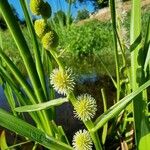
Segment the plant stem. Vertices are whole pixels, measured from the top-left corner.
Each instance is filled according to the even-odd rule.
[[[117,85],[117,102],[119,101],[120,97],[120,89],[121,91],[120,84],[120,80],[119,65],[119,58],[118,53],[117,38],[117,31],[116,18],[115,3],[115,1],[114,0],[110,0],[110,8],[112,21],[113,29],[113,34],[114,44],[115,56],[116,70]]]
[[[91,120],[87,120],[89,121],[83,122],[88,130],[94,143],[96,150],[102,150],[102,145],[101,147],[100,139],[99,139],[97,131],[95,132],[91,131],[91,130],[94,126],[93,122]],[[77,98],[76,100],[75,96],[73,92],[70,92],[67,97],[68,97],[68,98],[71,102],[74,107],[77,101]]]
[[[25,0],[20,0],[21,5],[25,16],[25,19],[27,24],[28,30],[29,28],[29,33],[30,33],[33,44],[33,48],[35,56],[34,59],[35,57],[35,63],[37,71],[38,74],[40,79],[43,90],[46,97],[48,98],[48,95],[46,87],[46,81],[44,73],[44,69],[42,65],[42,63],[40,58],[40,54],[39,47],[36,36],[33,26],[31,19],[29,15]]]
[[[131,75],[132,80],[131,87],[132,85],[132,90],[135,91],[141,84],[145,83],[146,79],[145,78],[144,68],[142,65],[144,55],[140,53],[141,51],[141,6],[141,0],[132,0],[132,6],[131,19],[130,38],[130,42],[131,48],[130,46],[131,54],[131,69],[132,77]],[[148,141],[150,140],[150,136],[149,135],[150,131],[148,117],[147,98],[147,93],[145,89],[144,91],[135,97],[134,96],[133,103],[133,113],[134,117],[135,137],[135,142],[138,150],[139,149],[145,149],[145,150],[149,149],[150,145]]]

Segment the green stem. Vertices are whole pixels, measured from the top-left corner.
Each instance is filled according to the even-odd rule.
[[[26,144],[32,142],[30,141],[26,141],[24,142],[23,142],[16,144],[12,146],[9,146],[6,150],[14,149],[16,147]]]
[[[64,66],[59,60],[57,56],[57,52],[56,54],[55,50],[51,49],[50,52],[53,57],[57,63],[60,69],[64,70]]]
[[[119,58],[118,54],[117,39],[117,33],[116,18],[115,3],[115,1],[114,0],[110,0],[110,8],[112,21],[113,29],[113,34],[114,44],[115,56],[116,70],[117,85],[117,103],[119,101],[120,97],[120,89],[121,91],[120,84],[120,80],[119,65]]]
[[[132,83],[132,90],[135,91],[141,84],[145,83],[145,78],[144,69],[142,65],[143,59],[144,56],[140,54],[141,50],[141,26],[141,0],[132,0],[132,4],[131,21],[130,34],[131,56],[131,63]],[[137,146],[137,149],[149,149],[150,145],[148,141],[149,141],[150,137],[149,139],[148,136],[145,135],[149,135],[150,131],[149,126],[148,116],[147,101],[147,94],[145,90],[143,91],[133,99],[133,111],[134,117],[135,137],[135,142]]]
[[[100,139],[99,139],[97,131],[95,132],[91,131],[91,130],[94,126],[93,122],[91,120],[87,120],[89,121],[83,122],[90,133],[92,139],[95,146],[96,150],[102,150],[102,145],[101,147]],[[75,106],[75,105],[77,101],[77,98],[76,100],[75,96],[73,92],[70,92],[67,97],[69,98],[67,99],[69,99],[73,106]]]
[[[35,96],[36,94],[36,98],[40,103],[43,99],[44,101],[46,98],[42,89],[42,88],[37,72],[34,61],[33,62],[32,56],[26,43],[26,41],[18,24],[15,17],[12,12],[11,8],[7,0],[1,0],[0,3],[0,11],[2,14],[7,24],[7,25],[10,30],[13,37],[15,41],[19,51],[22,58],[27,71],[31,82],[34,90]],[[49,126],[49,123],[48,118],[45,112],[43,111],[42,110],[43,118],[41,115],[41,120],[43,124],[43,127],[45,127],[45,131],[49,132],[47,133],[51,135],[52,135],[52,130]]]
[[[97,132],[93,132],[91,131],[90,133],[90,128],[91,130],[94,126],[93,122],[90,120],[86,122],[83,122],[89,131],[92,139],[94,143],[96,150],[102,150],[102,148],[99,137],[98,138],[98,133]],[[65,68],[64,67],[60,60],[59,60],[55,51],[54,50],[50,50],[51,55],[53,56],[58,65],[60,69],[62,69],[63,72]],[[67,94],[68,99],[69,99],[73,106],[75,106],[75,105],[77,101],[77,98],[76,100],[75,96],[73,92],[71,92]]]
[[[20,87],[19,89],[18,86],[16,84],[10,76],[6,71],[5,69],[0,66],[0,74],[9,84],[15,93],[19,100],[19,101],[22,105],[31,104],[31,99],[26,98],[23,94],[22,91],[19,91]],[[30,114],[33,119],[41,129],[43,126],[42,124],[41,126],[41,122],[39,118],[37,114],[40,113],[41,112],[37,112],[37,113],[36,115],[36,112],[32,112],[34,113],[30,113]]]
[[[33,26],[31,19],[29,15],[25,0],[20,0],[21,5],[25,16],[25,21],[26,19],[27,26],[29,30],[30,35],[33,43],[33,48],[35,56],[34,59],[35,57],[35,63],[38,75],[39,75],[39,79],[40,79],[43,90],[46,97],[48,98],[48,95],[46,85],[46,81],[44,73],[44,69],[42,65],[40,54],[39,47],[36,36]]]
[[[43,90],[42,90],[38,75],[37,74],[37,73],[34,61],[33,62],[32,56],[27,45],[26,41],[18,24],[15,17],[12,12],[11,7],[9,5],[7,0],[1,0],[0,3],[0,10],[7,24],[8,28],[9,28],[17,46],[19,51],[22,58],[27,71],[31,82],[36,96],[37,96],[37,100],[40,102],[45,99],[46,99],[44,95]]]

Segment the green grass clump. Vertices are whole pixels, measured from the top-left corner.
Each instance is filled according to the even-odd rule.
[[[96,53],[98,53],[96,52],[102,53],[107,50],[108,51],[111,49],[112,37],[111,25],[110,22],[103,23],[98,21],[99,20],[92,20],[82,25],[74,24],[71,26],[69,30],[67,29],[61,33],[60,37],[60,46],[62,49],[66,49],[66,51],[72,53],[72,54],[78,56],[76,57],[87,56],[91,54]]]

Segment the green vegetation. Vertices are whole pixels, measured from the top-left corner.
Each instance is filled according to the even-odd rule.
[[[149,102],[147,89],[150,85],[150,74],[149,70],[150,50],[150,12],[149,8],[141,13],[141,0],[132,0],[131,14],[130,11],[124,18],[116,10],[116,5],[115,0],[110,0],[109,2],[111,17],[111,21],[101,22],[94,20],[82,24],[78,23],[72,23],[71,18],[71,5],[76,1],[68,0],[69,6],[67,15],[59,11],[51,20],[51,5],[42,0],[30,0],[30,8],[32,13],[38,16],[35,22],[32,22],[26,2],[21,0],[20,1],[25,17],[27,27],[20,27],[7,0],[0,0],[0,11],[8,27],[9,31],[1,31],[0,54],[0,70],[1,84],[10,107],[11,112],[9,113],[0,108],[0,126],[15,133],[15,138],[12,145],[6,139],[5,130],[0,136],[0,147],[2,150],[16,147],[29,142],[33,150],[38,149],[39,144],[45,148],[55,150],[93,150],[91,149],[100,150],[107,149],[107,143],[111,144],[111,149],[126,149],[149,150],[150,145],[149,106]],[[105,91],[104,87],[99,87],[95,84],[95,90],[88,92],[92,84],[88,84],[87,89],[82,89],[81,94],[78,91],[76,81],[79,76],[89,73],[109,76],[114,91]],[[77,119],[82,124],[82,128],[76,127],[74,135],[71,135],[73,128],[71,125],[71,133],[67,133],[62,124],[57,123],[57,107],[62,105],[69,104],[72,108],[68,111],[75,115],[73,116],[64,115],[62,119],[67,121],[68,126],[68,119]],[[34,124],[30,125],[24,114],[25,111],[31,117]],[[101,91],[102,101],[96,98],[96,90]],[[21,136],[25,137],[20,144],[18,139]],[[109,97],[113,97],[113,102],[110,106],[110,101]],[[102,113],[97,113],[103,104]],[[67,113],[67,108],[62,111]],[[50,76],[48,83],[47,76]],[[58,99],[56,93],[60,95]],[[103,67],[103,71],[99,69]],[[76,125],[77,120],[73,124]]]

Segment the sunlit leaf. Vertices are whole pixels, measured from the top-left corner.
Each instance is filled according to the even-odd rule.
[[[51,150],[73,150],[72,147],[69,146],[57,140],[50,136],[49,136],[45,133],[35,127],[16,117],[8,113],[2,109],[0,109],[0,126],[4,127],[14,132],[19,134],[20,135],[26,137],[30,140],[32,140],[38,143]]]
[[[38,111],[50,108],[54,106],[57,106],[62,104],[69,101],[68,100],[67,98],[59,98],[57,99],[51,100],[47,102],[43,103],[36,104],[32,105],[28,105],[15,108],[15,111],[20,112],[27,112]]]

